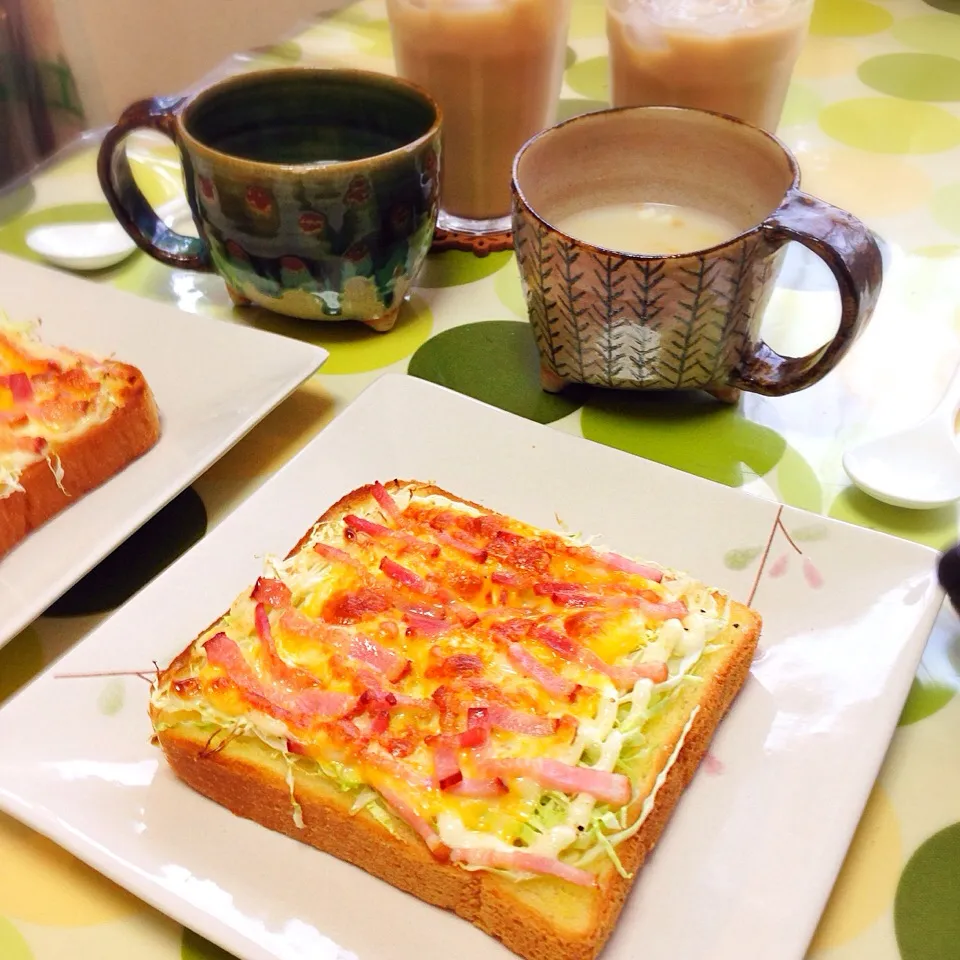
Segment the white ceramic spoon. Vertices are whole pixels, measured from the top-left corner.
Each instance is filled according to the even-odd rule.
[[[137,246],[117,221],[48,224],[36,227],[27,233],[25,241],[32,250],[51,264],[73,271],[94,271],[116,265],[131,255]],[[190,217],[190,211],[185,199],[178,197],[158,207],[156,213],[170,227]]]
[[[894,506],[916,509],[930,509],[943,506],[960,499],[960,453],[955,436],[955,421],[960,399],[960,368],[957,369],[940,403],[932,413],[919,424],[904,431],[874,440],[847,452],[843,459],[843,466],[852,481],[867,494]]]

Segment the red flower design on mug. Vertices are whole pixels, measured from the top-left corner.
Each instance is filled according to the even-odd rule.
[[[227,254],[233,259],[236,260],[249,261],[249,257],[245,250],[237,243],[233,239],[228,239],[225,245]]]
[[[245,199],[248,206],[253,212],[261,215],[265,215],[271,213],[274,207],[274,199],[270,191],[263,187],[256,185],[247,186],[245,193]]]
[[[344,255],[347,260],[354,263],[361,261],[369,255],[369,250],[367,245],[361,241],[348,248]]]
[[[286,270],[294,272],[297,272],[308,269],[303,260],[294,256],[283,256],[280,261],[281,267]]]
[[[371,192],[369,183],[365,177],[357,175],[350,183],[344,199],[347,204],[352,205],[359,205],[368,201],[370,197]]]
[[[301,232],[309,234],[318,234],[323,232],[326,227],[327,219],[325,215],[319,212],[313,211],[306,211],[299,216],[299,225]]]
[[[215,200],[215,191],[212,179],[203,175],[199,175],[198,178],[199,190],[204,199],[211,202]]]
[[[424,172],[431,176],[436,174],[438,167],[438,157],[437,152],[431,149],[424,154],[423,165]]]
[[[394,230],[398,232],[405,232],[409,227],[412,213],[410,205],[402,203],[394,205],[390,213],[390,223]]]

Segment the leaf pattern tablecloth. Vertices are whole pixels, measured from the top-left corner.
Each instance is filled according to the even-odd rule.
[[[779,400],[745,396],[739,407],[585,391],[557,397],[542,394],[514,257],[448,253],[431,258],[393,333],[383,336],[352,325],[313,325],[232,307],[218,278],[169,269],[139,254],[94,279],[198,313],[320,343],[331,352],[327,365],[140,533],[121,561],[99,568],[0,652],[0,701],[8,696],[99,622],[103,615],[188,547],[309,441],[368,384],[385,371],[410,371],[524,416],[757,494],[939,547],[957,539],[957,509],[912,513],[875,503],[848,486],[839,458],[847,446],[914,421],[930,410],[960,359],[960,0],[818,0],[808,42],[798,63],[780,132],[799,158],[806,189],[859,215],[881,236],[886,264],[885,289],[874,322],[838,371],[809,391]],[[816,960],[952,960],[960,957],[960,640],[959,621],[947,610],[937,623],[891,747],[809,953]],[[9,818],[0,816],[0,960],[223,960],[223,952],[156,912]],[[34,224],[109,217],[95,178],[96,137],[91,136],[0,199],[0,249],[32,260],[23,238]],[[363,0],[308,26],[287,41],[234,57],[217,74],[295,62],[394,70],[383,0]],[[783,352],[803,352],[829,336],[836,322],[837,296],[826,269],[800,255],[790,258],[766,318],[765,338]],[[575,0],[561,116],[604,105],[609,94],[602,0]],[[181,190],[175,150],[165,140],[144,134],[130,144],[138,179],[154,203],[171,198]],[[130,705],[104,691],[98,707],[121,716]],[[730,565],[745,561],[732,550]]]

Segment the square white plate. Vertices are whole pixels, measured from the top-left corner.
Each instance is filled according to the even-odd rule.
[[[803,956],[877,772],[942,597],[935,582],[931,549],[774,504],[518,418],[417,379],[391,375],[380,379],[298,456],[207,537],[0,712],[0,805],[160,909],[247,960],[420,960],[437,957],[478,960],[510,957],[505,948],[456,917],[418,901],[325,854],[236,817],[177,782],[149,741],[146,683],[137,678],[57,679],[56,674],[144,669],[173,657],[258,575],[264,552],[285,553],[328,505],[363,482],[397,477],[434,480],[449,490],[532,522],[599,534],[611,547],[681,567],[743,599],[749,594],[764,546],[774,537],[755,601],[765,618],[761,655],[713,745],[714,762],[699,772],[638,879],[604,960],[778,960]],[[803,564],[775,525],[778,516],[807,556]]]
[[[96,355],[113,355],[140,368],[154,394],[161,414],[161,438],[154,448],[97,489],[72,504],[0,559],[0,646],[2,646],[210,466],[324,362],[328,353],[321,348],[225,322],[207,319],[57,271],[0,254],[0,308],[13,321],[41,319],[43,339]]]

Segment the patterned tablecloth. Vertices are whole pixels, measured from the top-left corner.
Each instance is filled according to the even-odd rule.
[[[515,262],[510,253],[479,259],[458,252],[432,257],[394,332],[384,336],[350,325],[314,325],[232,308],[219,279],[165,268],[141,254],[93,279],[226,321],[245,323],[320,343],[331,352],[326,367],[140,533],[143,569],[127,572],[122,587],[129,594],[200,537],[286,461],[382,372],[408,370],[538,421],[784,502],[940,547],[959,538],[956,508],[914,514],[877,504],[848,486],[839,459],[848,445],[913,421],[929,411],[960,358],[960,0],[818,0],[808,43],[798,65],[780,132],[800,159],[806,189],[863,217],[882,239],[887,271],[881,304],[870,328],[838,371],[810,390],[781,400],[745,396],[737,409],[706,401],[677,404],[609,393],[563,398],[542,395]],[[938,621],[891,748],[810,951],[815,960],[947,960],[960,957],[960,696],[960,622],[946,611]],[[223,960],[223,952],[144,905],[32,832],[0,815],[0,960]],[[37,223],[109,217],[94,172],[96,141],[93,137],[0,199],[0,250],[31,258],[22,238]],[[307,27],[291,40],[235,57],[220,73],[295,62],[394,70],[383,0],[363,0]],[[95,572],[0,652],[0,701],[93,627],[116,600],[118,580]],[[789,262],[768,314],[764,337],[783,353],[805,351],[831,334],[839,302],[827,272],[799,256]],[[575,0],[561,113],[566,116],[604,103],[609,95],[602,0]],[[138,178],[155,203],[172,197],[181,189],[174,148],[156,137],[138,137],[131,147]]]

